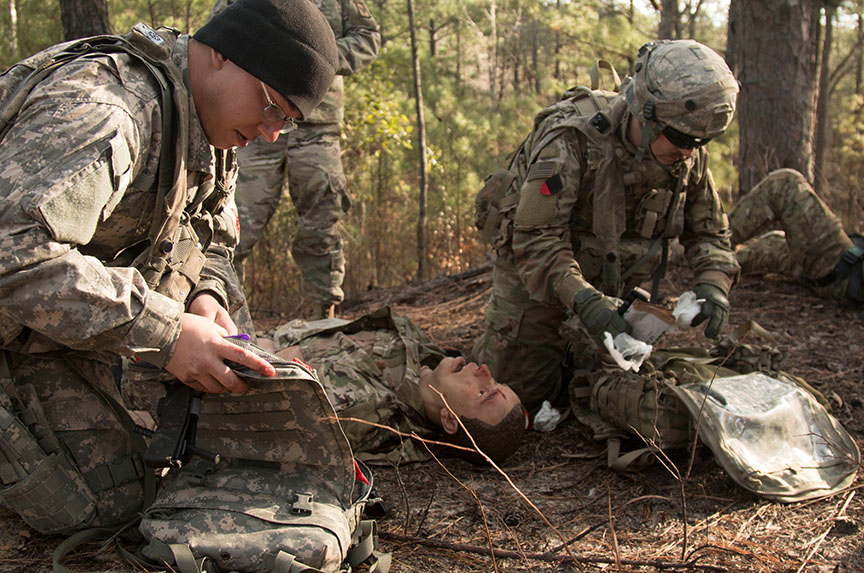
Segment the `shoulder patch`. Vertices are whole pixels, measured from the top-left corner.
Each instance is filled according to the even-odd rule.
[[[560,174],[556,174],[545,181],[541,186],[541,194],[548,196],[554,195],[560,192],[563,188],[563,183]]]

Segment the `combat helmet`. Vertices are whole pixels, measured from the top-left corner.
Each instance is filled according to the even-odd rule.
[[[639,51],[633,77],[625,92],[630,112],[643,123],[642,136],[637,156],[641,158],[652,141],[662,132],[675,145],[690,149],[703,145],[726,130],[734,114],[737,94],[739,90],[737,82],[723,58],[710,48],[693,40],[663,40],[644,44]]]

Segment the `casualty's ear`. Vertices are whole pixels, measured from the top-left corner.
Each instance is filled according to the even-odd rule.
[[[446,434],[456,434],[460,427],[457,417],[445,406],[441,408],[440,415],[441,425]]]

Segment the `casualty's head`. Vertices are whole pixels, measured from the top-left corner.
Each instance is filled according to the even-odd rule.
[[[677,148],[684,157],[689,157],[693,150],[702,146],[725,131],[733,119],[739,87],[737,81],[723,58],[709,47],[693,40],[665,40],[647,43],[640,48],[632,79],[626,87],[625,95],[630,113],[637,123],[640,133],[639,141],[634,141],[639,147],[637,154],[641,159],[649,145],[660,148]],[[665,163],[662,153],[655,153],[660,163]]]
[[[471,443],[459,424],[459,419],[483,451],[497,463],[502,462],[519,448],[525,431],[526,415],[520,399],[508,386],[496,382],[486,366],[467,361],[463,358],[443,358],[434,371],[424,367],[421,376],[421,393],[428,418],[442,429],[450,442],[471,448]],[[446,399],[446,406],[440,395]]]
[[[306,118],[324,97],[334,79],[338,56],[333,32],[320,10],[309,0],[237,0],[215,15],[190,40],[190,84],[199,118],[211,144],[221,148],[243,146],[259,135],[274,140],[286,122]]]

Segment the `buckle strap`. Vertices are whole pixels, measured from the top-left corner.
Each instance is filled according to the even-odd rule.
[[[288,553],[282,550],[280,550],[276,556],[271,569],[272,573],[320,573],[319,569],[312,568],[297,560],[295,556]]]
[[[375,520],[362,520],[357,527],[357,532],[359,535],[355,544],[348,552],[346,559],[353,569],[357,568],[361,564],[366,562],[369,566],[368,573],[388,573],[390,568],[392,558],[390,553],[382,553],[377,550],[378,544],[378,539],[377,524]]]
[[[92,493],[96,494],[107,489],[114,488],[128,482],[140,479],[145,473],[145,468],[139,452],[131,454],[96,467],[82,475]]]

